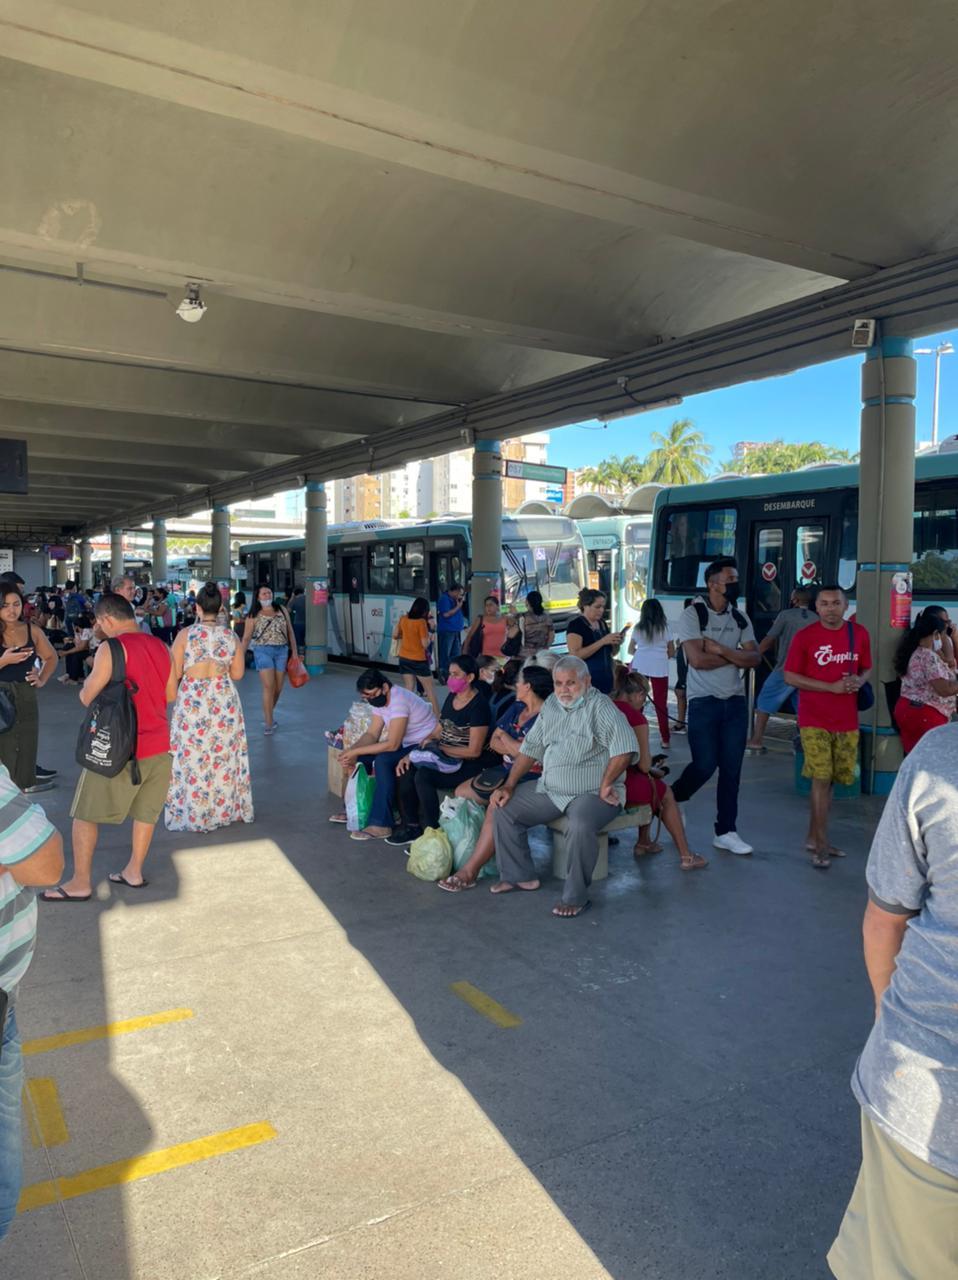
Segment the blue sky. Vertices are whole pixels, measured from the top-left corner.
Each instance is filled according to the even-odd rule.
[[[650,434],[656,430],[664,432],[675,418],[690,417],[713,447],[713,463],[727,461],[733,444],[740,440],[768,441],[779,438],[792,443],[818,441],[857,452],[859,437],[861,355],[851,356],[790,374],[686,398],[681,406],[650,412],[604,425],[592,421],[550,431],[549,462],[571,468],[592,465],[613,454],[643,456],[651,449]],[[939,438],[958,432],[958,349],[955,354],[942,357],[939,420]],[[917,439],[930,440],[935,357],[918,355]],[[951,341],[958,348],[958,329],[916,341],[916,347],[934,347],[939,341]]]

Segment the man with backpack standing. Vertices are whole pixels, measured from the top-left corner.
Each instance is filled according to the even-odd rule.
[[[93,669],[80,691],[80,702],[87,708],[108,687],[114,675],[114,641],[121,646],[127,684],[135,711],[136,733],[134,752],[114,777],[86,768],[81,771],[71,809],[74,866],[72,879],[43,894],[44,900],[58,902],[88,901],[92,895],[92,864],[100,823],[121,824],[129,817],[133,820],[131,857],[122,871],[109,875],[112,882],[135,890],[145,886],[143,868],[156,823],[165,805],[171,772],[170,740],[167,710],[171,658],[163,641],[139,631],[132,605],[120,596],[107,594],[96,605],[95,616],[105,641],[98,647]]]
[[[827,828],[834,783],[851,786],[855,779],[859,742],[859,692],[869,678],[871,665],[870,638],[865,628],[844,618],[848,602],[844,590],[837,586],[824,586],[816,593],[815,608],[819,621],[794,635],[784,667],[785,683],[800,690],[798,722],[804,760],[803,777],[811,779],[811,806],[806,846],[816,869],[828,869],[832,857],[843,857],[843,852],[828,843]]]
[[[748,714],[742,672],[758,665],[761,660],[750,619],[736,607],[739,591],[737,566],[734,558],[724,557],[707,566],[705,576],[707,595],[696,597],[680,617],[675,636],[687,659],[688,737],[692,759],[673,785],[674,798],[681,803],[691,798],[718,770],[717,803],[714,847],[739,855],[750,855],[753,849],[737,834],[737,809],[741,770],[748,733]]]

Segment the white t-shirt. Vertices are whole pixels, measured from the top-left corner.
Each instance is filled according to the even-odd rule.
[[[393,684],[387,706],[373,708],[373,713],[388,725],[392,719],[399,717],[408,717],[402,743],[403,747],[416,745],[424,741],[436,726],[437,722],[429,704],[412,692],[402,687]]]
[[[650,642],[637,628],[633,633],[636,643],[636,648],[630,664],[630,670],[649,677],[668,677],[669,671],[668,645],[672,638],[668,630],[655,634]]]

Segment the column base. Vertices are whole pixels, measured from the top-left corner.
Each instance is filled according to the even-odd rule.
[[[309,675],[320,675],[325,673],[328,660],[328,651],[324,648],[307,645],[304,650],[304,663]]]

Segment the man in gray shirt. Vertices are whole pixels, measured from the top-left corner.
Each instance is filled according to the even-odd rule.
[[[751,622],[735,607],[738,596],[738,572],[735,559],[728,557],[713,562],[706,570],[707,595],[696,598],[681,616],[675,633],[688,661],[688,736],[692,759],[673,785],[674,798],[681,803],[692,797],[718,770],[717,809],[714,846],[738,855],[750,855],[753,849],[737,834],[737,808],[741,769],[748,731],[748,717],[742,671],[758,665],[760,659]]]
[[[791,702],[793,710],[796,703],[796,690],[785,683],[784,667],[792,640],[797,633],[818,620],[817,614],[809,608],[812,594],[808,588],[800,587],[791,592],[790,606],[777,615],[768,633],[759,644],[758,651],[762,658],[770,648],[776,647],[776,664],[765,679],[757,698],[753,732],[747,744],[749,750],[764,752],[763,739],[770,715],[774,714]]]
[[[865,961],[876,1003],[876,1021],[853,1075],[852,1089],[862,1108],[862,1163],[856,1187],[828,1261],[838,1280],[878,1280],[879,1276],[939,1280],[958,1275],[958,725],[945,725],[925,735],[904,762],[888,800],[870,852],[866,874],[869,896],[863,927]]]
[[[598,856],[598,834],[618,815],[625,800],[624,773],[636,751],[636,738],[626,719],[607,696],[592,688],[588,667],[582,659],[569,655],[560,658],[553,669],[554,688],[525,739],[505,782],[492,796],[496,855],[501,878],[492,893],[539,889],[539,882],[529,849],[528,830],[567,814],[569,826],[570,865],[561,900],[553,909],[554,917],[575,918],[590,906],[587,894]],[[536,761],[542,763],[542,773],[536,785],[518,785]]]

